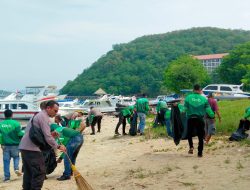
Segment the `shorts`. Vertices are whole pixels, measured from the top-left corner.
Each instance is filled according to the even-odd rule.
[[[216,120],[212,119],[206,118],[205,121],[205,133],[208,135],[215,135],[216,130],[215,121]]]

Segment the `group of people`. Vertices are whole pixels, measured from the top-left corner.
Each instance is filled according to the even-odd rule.
[[[203,157],[203,149],[204,143],[208,144],[210,140],[212,135],[215,135],[216,130],[216,126],[215,115],[221,123],[221,117],[216,99],[214,97],[213,93],[211,93],[206,97],[203,93],[200,85],[196,84],[193,89],[193,93],[187,95],[184,101],[184,104],[177,104],[180,112],[185,113],[187,120],[187,137],[189,145],[189,149],[188,153],[193,155],[194,149],[192,137],[194,136],[198,136],[198,157]],[[144,134],[146,115],[150,109],[148,100],[144,94],[143,97],[138,99],[137,100],[135,105],[126,107],[121,110],[119,114],[119,119],[115,129],[115,135],[120,135],[119,130],[120,125],[122,124],[122,134],[127,135],[126,130],[126,120],[130,123],[132,119],[136,115],[139,119],[139,123],[137,132],[141,135]],[[171,121],[171,111],[164,100],[159,100],[156,107],[156,115],[155,120],[153,125],[154,129],[159,124],[166,127],[166,131],[169,137],[174,137],[173,128]],[[248,108],[244,117],[246,119],[250,117],[250,108]]]
[[[146,124],[146,116],[150,110],[149,103],[148,99],[147,99],[145,94],[143,94],[141,98],[137,99],[136,104],[134,105],[129,106],[122,109],[119,114],[119,119],[115,129],[115,135],[120,135],[120,133],[118,131],[121,124],[122,124],[122,133],[123,135],[127,135],[126,131],[125,133],[126,124],[126,120],[131,124],[131,128],[133,128],[137,131],[134,133],[137,133],[141,135],[144,135],[144,131]],[[132,120],[137,120],[137,116],[139,119],[139,124],[137,128],[137,122],[133,123],[133,126],[132,124]]]
[[[184,114],[187,119],[187,134],[186,136],[188,140],[189,145],[189,149],[188,153],[193,154],[194,149],[192,137],[197,135],[199,140],[198,147],[198,157],[203,157],[203,151],[204,139],[206,144],[208,144],[211,136],[215,134],[215,113],[216,113],[220,123],[221,118],[217,103],[212,93],[207,97],[203,94],[200,85],[196,84],[193,89],[193,93],[187,95],[184,101],[184,105],[180,103],[173,103],[173,106],[178,106],[179,111]],[[153,127],[157,127],[158,123],[162,125],[166,126],[167,135],[174,138],[174,134],[173,127],[171,124],[171,111],[168,107],[165,101],[160,100],[157,105],[156,109],[157,113]]]
[[[64,172],[57,180],[61,181],[70,179],[72,174],[71,166],[70,162],[75,164],[77,156],[84,141],[83,132],[86,126],[84,117],[81,111],[71,113],[67,115],[63,116],[58,115],[59,105],[56,101],[50,100],[41,104],[41,111],[35,115],[28,123],[24,133],[19,122],[12,119],[13,114],[11,110],[4,110],[5,119],[0,122],[0,144],[2,144],[4,169],[4,181],[10,181],[10,161],[13,157],[14,165],[14,171],[19,176],[23,175],[23,189],[28,190],[33,189],[38,190],[42,188],[46,175],[46,161],[44,155],[44,151],[31,139],[30,135],[32,126],[40,128],[43,136],[50,149],[57,149],[62,152],[56,163],[61,163],[64,159]],[[203,157],[204,140],[207,144],[211,138],[215,133],[215,113],[221,123],[221,118],[217,103],[212,94],[207,97],[204,96],[199,85],[194,85],[193,93],[188,95],[184,101],[184,105],[179,104],[178,107],[181,112],[185,112],[187,119],[187,137],[189,145],[189,154],[193,154],[194,150],[193,142],[194,130],[198,138],[198,157]],[[150,109],[148,100],[144,94],[141,98],[137,99],[136,104],[122,109],[119,114],[119,119],[115,129],[115,135],[120,135],[119,130],[120,125],[122,125],[122,135],[127,135],[126,130],[126,120],[130,123],[139,117],[139,125],[135,127],[137,134],[143,135],[146,123],[146,116]],[[153,127],[157,127],[157,123],[165,125],[168,136],[174,137],[173,127],[171,124],[171,113],[165,101],[160,100],[156,106],[157,115]],[[101,132],[101,122],[103,115],[98,109],[91,107],[86,120],[86,124],[91,128],[91,136],[96,134],[95,126],[97,123],[97,132]],[[250,119],[250,107],[245,110],[244,120]],[[21,171],[19,167],[19,150],[21,153],[23,165]],[[54,118],[54,123],[51,122],[51,118]]]
[[[49,167],[46,155],[52,150],[53,154],[48,157],[50,157],[56,154],[59,151],[54,151],[57,149],[62,153],[56,161],[56,165],[64,160],[64,172],[57,180],[61,181],[70,179],[72,175],[71,164],[75,164],[77,156],[84,141],[83,132],[86,126],[85,123],[85,118],[83,118],[83,112],[79,111],[63,116],[58,115],[59,105],[56,101],[52,100],[40,104],[41,111],[34,115],[27,124],[25,131],[21,129],[20,123],[12,118],[13,113],[10,109],[4,111],[5,119],[0,122],[0,143],[3,150],[4,172],[4,182],[10,181],[10,161],[13,157],[14,165],[14,171],[19,176],[23,175],[23,182],[22,186],[24,190],[40,190],[42,187]],[[92,130],[92,135],[95,135],[95,125],[98,124],[98,132],[101,132],[101,123],[102,115],[99,111],[92,107],[91,106],[87,119]],[[40,131],[44,141],[48,145],[48,149],[42,149],[37,143],[32,140],[31,136],[34,132],[33,128],[38,128]],[[23,163],[22,168],[19,168],[20,153],[21,151],[22,163]]]

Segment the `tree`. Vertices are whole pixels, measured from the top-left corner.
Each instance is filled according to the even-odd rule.
[[[113,93],[117,94],[130,95],[142,93],[147,93],[150,97],[165,93],[169,90],[162,86],[163,82],[164,71],[170,62],[185,54],[195,55],[219,53],[225,53],[232,49],[237,45],[250,41],[250,31],[236,30],[230,30],[206,27],[204,28],[195,28],[170,32],[164,34],[152,35],[140,37],[128,43],[114,45],[112,50],[111,50],[101,57],[88,68],[87,68],[73,80],[68,82],[61,90],[60,93],[75,95],[91,95],[97,89],[101,87],[105,89],[107,93]]]
[[[241,80],[242,84],[243,82],[244,84],[247,90],[248,89],[249,91],[250,87],[250,64],[246,66],[246,73]]]
[[[240,84],[242,82],[250,84],[249,83],[249,77],[250,53],[250,42],[248,42],[238,46],[231,51],[228,56],[227,56],[223,59],[222,63],[218,69],[219,74],[224,83]]]
[[[164,79],[165,84],[167,88],[168,89],[177,93],[179,93],[181,89],[188,89],[192,88],[194,84],[198,84],[203,85],[207,84],[209,81],[209,76],[207,72],[199,60],[195,59],[192,57],[188,55],[184,55],[175,60],[170,63],[165,72]]]

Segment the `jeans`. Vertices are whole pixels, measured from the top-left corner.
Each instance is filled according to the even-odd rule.
[[[171,124],[170,119],[165,119],[166,127],[166,129],[168,136],[173,137],[173,135],[171,129]]]
[[[139,126],[138,126],[140,133],[143,133],[144,131],[146,120],[146,115],[147,114],[138,112],[137,114],[139,118],[140,122],[139,121]]]
[[[80,134],[76,136],[71,138],[66,146],[68,156],[70,157],[68,158],[65,154],[64,161],[64,165],[65,169],[63,175],[67,177],[70,177],[71,175],[71,165],[69,159],[70,159],[73,165],[74,163],[74,166],[76,162],[76,158],[81,147],[84,141],[83,138],[84,137]]]
[[[10,179],[10,162],[11,158],[13,158],[14,168],[14,170],[19,170],[19,151],[18,146],[3,146],[3,155],[4,171],[4,175],[5,179]]]

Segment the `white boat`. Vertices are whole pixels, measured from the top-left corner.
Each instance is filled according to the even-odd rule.
[[[73,99],[75,100],[64,100],[58,101],[59,105],[59,114],[64,115],[65,115],[71,112],[78,111],[83,111],[83,105],[78,102],[78,99]]]
[[[203,92],[206,96],[207,95],[210,93],[214,93],[215,98],[218,99],[235,99],[250,98],[250,93],[242,91],[243,84],[239,85],[227,84],[210,84],[203,88]]]
[[[13,112],[13,119],[29,119],[36,113],[40,111],[40,103],[44,101],[53,100],[55,100],[58,94],[58,93],[55,86],[27,86],[24,94],[20,94],[19,92],[13,93],[3,99],[0,100],[0,119],[4,119],[4,111],[7,109],[11,109]]]
[[[91,106],[92,106],[99,109],[102,113],[115,112],[115,110],[116,106],[112,104],[110,100],[106,99],[88,99],[83,103],[82,108],[84,111],[88,112]]]

